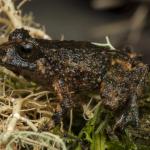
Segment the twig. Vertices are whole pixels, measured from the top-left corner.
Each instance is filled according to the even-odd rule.
[[[92,42],[93,45],[96,45],[102,47],[108,47],[112,50],[116,50],[115,49],[112,45],[107,35],[106,37],[106,43],[98,43]]]
[[[11,23],[13,27],[12,30],[14,30],[16,28],[24,28],[28,30],[29,30],[32,35],[32,36],[36,36],[46,39],[51,39],[50,36],[48,36],[45,32],[40,29],[33,27],[32,27],[28,25],[24,24],[23,19],[23,17],[21,15],[21,10],[15,8],[15,6],[13,0],[0,0],[0,8],[1,12],[2,12],[7,15],[8,19],[8,22],[10,19],[10,25]],[[24,3],[28,1],[29,0],[23,0],[18,7],[21,7]]]
[[[93,99],[94,98],[91,98],[87,105],[83,105],[83,117],[85,120],[89,120],[89,119],[93,118],[93,112],[90,111],[90,105]]]
[[[12,119],[11,118],[7,126],[5,134],[4,133],[2,140],[1,138],[2,143],[7,143],[9,138],[10,138],[12,132],[14,132],[16,125],[17,121],[19,120],[20,112],[22,105],[24,101],[20,99],[16,99],[13,103],[13,106]]]
[[[68,132],[72,133],[71,132],[71,131],[73,120],[73,109],[71,109],[70,112],[70,120]]]
[[[19,116],[18,119],[22,120],[22,121],[27,123],[27,124],[33,131],[37,132],[38,130],[34,124],[28,119],[24,117]]]
[[[18,4],[17,9],[20,9],[27,1],[31,1],[29,0],[23,0]]]
[[[88,104],[83,106],[83,117],[85,120],[89,120],[94,117],[94,114],[93,114],[97,107],[99,107],[101,104],[101,102],[100,102],[97,104],[91,109],[90,110],[90,105],[92,102],[93,98],[91,98]]]

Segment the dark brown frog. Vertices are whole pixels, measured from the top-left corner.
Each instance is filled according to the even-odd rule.
[[[32,38],[27,30],[21,29],[17,29],[10,34],[8,42],[5,43],[0,46],[0,64],[13,71],[20,74],[26,78],[39,84],[46,88],[54,88],[59,98],[59,105],[56,110],[56,114],[54,116],[55,121],[59,121],[62,115],[69,109],[73,106],[73,97],[76,92],[84,91],[88,90],[89,91],[97,90],[101,97],[104,108],[114,111],[121,109],[120,119],[116,123],[115,127],[124,128],[127,124],[132,123],[137,124],[138,122],[137,100],[141,96],[148,73],[148,66],[141,61],[136,54],[130,51],[125,51],[114,49],[113,50],[108,47],[101,47],[89,42],[64,41],[50,40],[38,39]]]

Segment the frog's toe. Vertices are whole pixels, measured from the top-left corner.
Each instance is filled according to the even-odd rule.
[[[137,97],[135,96],[133,96],[127,107],[124,112],[123,112],[121,116],[117,121],[114,127],[114,131],[119,129],[120,130],[124,130],[125,127],[129,125],[133,126],[134,127],[138,127],[139,125],[139,116],[138,109],[136,101]]]

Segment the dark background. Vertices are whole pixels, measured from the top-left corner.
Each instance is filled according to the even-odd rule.
[[[33,12],[34,20],[42,25],[44,25],[48,34],[54,39],[60,39],[62,34],[66,40],[77,40],[86,41],[105,42],[105,36],[108,35],[112,44],[117,48],[122,48],[129,45],[134,50],[141,52],[144,56],[144,62],[150,63],[149,57],[150,55],[149,49],[150,45],[150,36],[148,18],[148,14],[143,22],[142,27],[139,38],[135,40],[130,40],[129,36],[131,33],[136,36],[137,30],[131,29],[132,23],[132,18],[136,12],[137,8],[144,4],[142,2],[138,3],[133,1],[127,3],[122,0],[120,0],[121,4],[114,7],[101,7],[101,6],[95,9],[92,4],[92,0],[31,0],[31,2],[26,3],[23,8],[26,13]],[[149,12],[149,3],[146,3],[146,8]],[[104,0],[107,1],[112,1],[110,0]],[[117,0],[111,0],[114,1],[119,1]]]

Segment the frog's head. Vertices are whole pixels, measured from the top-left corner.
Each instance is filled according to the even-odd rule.
[[[41,48],[39,46],[38,42],[36,42],[36,40],[30,36],[28,31],[21,28],[22,29],[17,29],[11,33],[10,33],[8,42],[4,43],[5,44],[0,45],[0,65],[4,66],[10,70],[11,70],[16,73],[20,74],[26,78],[29,79],[32,77],[33,79],[33,76],[31,75],[37,74],[38,71],[40,77],[40,73],[41,74],[38,66],[38,62],[42,59],[43,55]],[[37,80],[39,80],[38,79],[34,79]],[[36,76],[34,77],[36,78]]]

